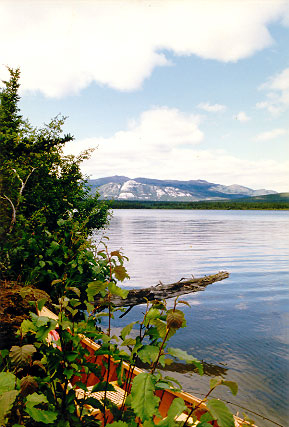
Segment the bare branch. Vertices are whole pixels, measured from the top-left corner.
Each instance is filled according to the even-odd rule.
[[[21,187],[19,191],[19,195],[18,195],[16,207],[18,207],[19,203],[20,203],[20,199],[24,190],[25,187],[31,175],[34,171],[37,168],[32,168],[31,172],[28,175],[25,180],[26,181],[23,181],[16,170],[17,169],[12,169],[16,175],[19,180],[21,184]]]
[[[12,218],[10,223],[9,232],[10,234],[12,230],[14,226],[14,225],[16,222],[16,210],[14,205],[10,198],[5,195],[1,198],[3,198],[9,201],[10,204],[12,208]]]
[[[21,184],[21,187],[18,194],[16,202],[16,206],[9,197],[5,195],[1,198],[8,200],[12,208],[12,216],[9,228],[9,233],[11,233],[16,222],[16,216],[18,205],[19,207],[21,197],[29,178],[36,168],[33,168],[24,181],[22,179],[19,175],[16,169],[12,168],[13,171],[19,180]]]

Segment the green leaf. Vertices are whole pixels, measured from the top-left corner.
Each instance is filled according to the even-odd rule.
[[[156,361],[159,353],[159,348],[155,346],[150,345],[146,345],[141,349],[137,353],[139,358],[145,363],[149,363],[154,362]]]
[[[41,422],[45,424],[53,424],[53,423],[57,418],[58,414],[57,413],[52,411],[44,410],[38,408],[32,407],[26,407],[26,412],[37,422]]]
[[[58,415],[57,413],[52,411],[35,408],[36,405],[42,404],[46,404],[48,403],[47,398],[43,395],[38,395],[37,393],[33,393],[33,394],[27,396],[25,410],[32,419],[37,422],[41,422],[45,424],[51,424],[56,420]]]
[[[44,298],[37,301],[37,307],[39,311],[40,312],[44,306],[47,301],[47,298]]]
[[[5,349],[1,350],[0,351],[0,356],[3,360],[4,359],[8,356],[9,352],[9,350]]]
[[[76,351],[70,351],[72,352],[68,352],[64,353],[64,357],[67,361],[72,362],[76,360],[79,355],[80,354]]]
[[[127,297],[129,291],[121,288],[114,283],[115,282],[110,282],[108,285],[108,290],[114,295],[120,296],[123,300],[124,299]]]
[[[125,267],[123,266],[117,266],[115,267],[114,267],[113,271],[116,279],[122,282],[124,279],[129,277],[127,273],[127,271]]]
[[[75,287],[68,287],[67,289],[73,291],[79,298],[81,293],[81,292],[79,288]]]
[[[128,338],[124,340],[121,344],[121,346],[131,346],[136,344],[136,340],[132,338]]]
[[[36,325],[39,329],[39,327],[46,326],[48,322],[49,323],[51,319],[45,316],[38,316],[38,318],[36,322]]]
[[[136,321],[134,322],[132,322],[124,327],[122,330],[120,335],[123,340],[124,340],[126,336],[130,333],[133,328],[133,326],[138,322]]]
[[[173,377],[167,376],[166,376],[163,378],[167,381],[171,381],[173,383],[177,384],[177,385],[180,391],[181,389],[182,391],[182,387],[179,381]]]
[[[167,325],[164,321],[159,319],[155,319],[154,321],[154,325],[155,325],[159,334],[161,338],[164,338],[166,334],[167,330]]]
[[[186,351],[176,348],[168,348],[167,351],[169,354],[175,357],[185,361],[188,363],[192,363],[196,366],[198,370],[200,375],[204,374],[203,373],[203,367],[201,362],[192,356],[187,353]]]
[[[175,422],[175,418],[176,418],[183,413],[183,412],[186,408],[186,406],[181,398],[175,398],[171,404],[168,411],[167,416],[167,417],[162,420],[158,425],[158,426],[163,427],[174,427],[178,425],[180,425]]]
[[[58,242],[54,241],[52,241],[50,245],[50,247],[54,250],[58,248],[60,246]]]
[[[167,383],[169,382],[162,381],[158,381],[156,384],[156,389],[169,389],[170,387],[171,386]]]
[[[93,304],[89,303],[86,303],[87,312],[90,313],[95,309],[93,308],[95,308]]]
[[[131,406],[134,410],[136,415],[140,417],[142,421],[149,420],[151,419],[153,415],[157,413],[160,398],[154,395],[155,388],[153,380],[151,374],[144,372],[135,377],[132,384],[131,394],[132,398]]]
[[[93,408],[103,410],[103,405],[100,400],[97,399],[92,397],[89,397],[85,399],[85,404],[88,405],[92,406]]]
[[[202,416],[201,414],[200,421],[207,422],[212,421],[213,419],[212,415],[208,412],[204,413]]]
[[[32,393],[34,394],[32,394],[28,396],[26,401],[26,405],[30,406],[34,406],[43,403],[48,403],[47,398],[42,394]]]
[[[228,387],[229,388],[230,388],[232,394],[235,395],[238,393],[238,384],[236,382],[230,381],[222,380],[222,385],[224,385]]]
[[[51,285],[55,285],[55,284],[63,282],[62,281],[62,279],[56,279],[52,281],[51,284]]]
[[[182,398],[175,398],[170,406],[169,411],[168,409],[167,417],[170,418],[175,419],[173,418],[177,417],[187,408]]]
[[[230,388],[231,391],[233,395],[236,395],[238,391],[238,385],[236,382],[224,380],[223,379],[218,377],[219,378],[214,378],[210,380],[210,387],[211,389],[216,387],[220,385],[223,385],[229,388]]]
[[[36,314],[31,312],[30,315],[31,319],[33,323],[37,328],[47,325],[47,323],[51,322],[52,320],[52,319],[46,316],[39,316]]]
[[[210,412],[215,420],[217,420],[219,427],[234,427],[234,420],[233,416],[229,410],[223,402],[217,399],[212,399],[208,401],[207,400],[206,404]]]
[[[57,323],[55,320],[51,319],[50,318],[48,324],[45,325],[38,328],[35,336],[37,340],[42,341],[46,340],[47,336],[48,336],[49,332],[55,329],[57,325]]]
[[[155,309],[156,308],[157,308],[161,310],[166,310],[166,304],[163,303],[165,302],[158,300],[155,300],[151,301],[151,303]]]
[[[9,372],[1,372],[0,375],[0,394],[4,393],[5,392],[10,391],[15,389],[16,380],[16,376],[13,374]]]
[[[66,378],[70,380],[73,375],[74,375],[75,371],[73,369],[69,369],[67,368],[63,370],[63,374],[67,377]]]
[[[115,391],[115,389],[112,384],[108,383],[105,381],[95,384],[94,387],[92,389],[91,393],[95,393],[94,392],[107,390],[108,391]]]
[[[20,391],[16,390],[10,390],[3,393],[0,398],[0,424],[1,426],[6,424],[5,422],[5,418],[11,409],[16,398]]]
[[[64,320],[61,321],[60,324],[63,330],[66,330],[71,328],[72,326],[72,322],[67,319],[69,318],[65,317]]]
[[[147,313],[144,320],[144,325],[147,326],[152,319],[156,319],[159,318],[160,314],[160,310],[156,308],[152,307]]]
[[[36,353],[36,348],[31,344],[26,344],[26,345],[19,347],[21,346],[12,346],[9,354],[11,359],[13,363],[18,365],[21,364],[25,364],[31,361],[32,356],[35,351]]]
[[[101,281],[95,281],[89,283],[86,290],[87,296],[89,301],[93,300],[95,295],[100,294],[98,293],[104,292],[107,284]]]
[[[70,304],[72,307],[76,307],[82,304],[81,303],[78,299],[71,298],[70,300]],[[78,289],[77,287],[76,289]]]

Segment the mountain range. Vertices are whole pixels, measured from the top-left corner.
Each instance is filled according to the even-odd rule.
[[[138,200],[161,201],[190,201],[236,199],[247,197],[252,197],[278,193],[274,191],[263,189],[255,190],[235,184],[227,186],[219,184],[208,182],[204,180],[190,180],[186,181],[172,180],[161,180],[146,178],[136,178],[132,179],[127,176],[114,176],[95,179],[91,179],[89,183],[92,192],[98,191],[102,199],[115,200]]]

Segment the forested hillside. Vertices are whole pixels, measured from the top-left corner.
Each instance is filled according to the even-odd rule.
[[[269,210],[285,210],[289,209],[289,193],[279,193],[281,194],[276,194],[246,198],[235,200],[211,201],[185,202],[174,202],[136,201],[124,201],[118,200],[110,201],[110,206],[114,209],[200,209],[243,210],[252,209],[258,210],[262,209]]]

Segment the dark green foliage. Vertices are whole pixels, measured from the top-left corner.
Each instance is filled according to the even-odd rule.
[[[289,210],[289,200],[288,193],[281,193],[277,195],[260,196],[242,199],[238,200],[210,201],[186,202],[178,202],[174,201],[170,202],[146,201],[123,201],[119,200],[109,201],[111,208],[116,209],[183,209],[188,210],[192,209],[199,210],[264,210]]]
[[[106,204],[98,201],[98,194],[92,196],[80,169],[81,162],[90,155],[88,151],[78,157],[64,156],[62,150],[65,143],[73,139],[70,135],[62,135],[63,117],[56,117],[47,125],[40,129],[34,129],[19,113],[18,103],[19,99],[18,91],[20,74],[19,70],[10,70],[10,80],[4,83],[4,87],[0,93],[0,239],[0,280],[20,280],[24,282],[34,283],[41,288],[48,290],[52,281],[65,276],[75,285],[95,279],[97,268],[88,238],[92,231],[106,225],[108,208]]]
[[[18,93],[20,72],[17,68],[15,71],[9,68],[10,73],[10,77],[11,77],[9,81],[2,81],[5,85],[6,89],[1,93],[1,105],[0,114],[1,132],[7,135],[11,135],[18,130],[22,121],[22,117],[19,113],[18,103],[20,99]]]

